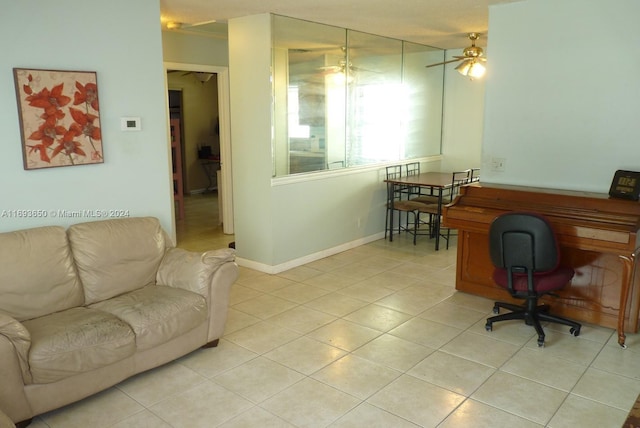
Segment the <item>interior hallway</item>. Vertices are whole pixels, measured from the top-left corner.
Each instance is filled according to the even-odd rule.
[[[215,249],[228,247],[229,243],[234,241],[234,235],[224,235],[222,225],[219,221],[220,216],[218,202],[218,191],[214,191],[184,196],[185,210],[185,219],[176,221],[177,246],[192,251],[204,251]]]

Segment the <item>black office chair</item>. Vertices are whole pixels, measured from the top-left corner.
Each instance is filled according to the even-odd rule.
[[[545,335],[540,321],[560,323],[571,327],[570,333],[577,337],[580,333],[581,325],[576,322],[550,314],[548,304],[538,305],[538,299],[545,294],[549,294],[566,286],[574,276],[574,270],[570,267],[561,266],[558,244],[552,227],[544,217],[530,213],[512,212],[497,217],[489,227],[489,252],[494,267],[493,278],[496,284],[508,290],[512,297],[526,300],[523,306],[498,301],[494,305],[493,312],[498,314],[501,307],[513,311],[488,318],[485,327],[487,331],[491,331],[493,322],[517,319],[524,319],[527,325],[533,325],[538,335],[538,346],[544,346]]]

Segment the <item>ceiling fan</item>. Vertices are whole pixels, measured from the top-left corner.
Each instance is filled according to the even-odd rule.
[[[337,63],[333,65],[328,65],[317,67],[317,70],[321,72],[323,75],[338,74],[344,74],[347,70],[351,73],[358,72],[367,72],[378,73],[377,71],[356,66],[353,65],[351,61],[348,61],[347,48],[346,46],[340,46],[341,57]]]
[[[323,75],[334,74],[344,74],[347,70],[347,66],[351,72],[353,69],[352,64],[347,62],[347,50],[346,46],[341,46],[340,49],[341,55],[340,53],[341,58],[336,65],[328,65],[317,67],[318,71],[322,72]]]
[[[471,41],[471,46],[464,48],[462,56],[454,56],[454,59],[432,64],[426,66],[427,68],[455,62],[462,61],[462,63],[456,67],[457,71],[464,75],[473,78],[482,77],[486,69],[484,65],[486,58],[484,58],[484,52],[482,48],[475,45],[476,40],[479,38],[480,34],[473,32],[468,34],[468,36]]]
[[[171,73],[182,72],[181,76],[185,76],[191,74],[195,76],[197,80],[204,84],[206,82],[211,79],[211,78],[214,74],[215,73],[205,72],[188,71],[176,70],[168,70],[167,73]]]
[[[324,74],[333,74],[340,73],[344,74],[347,69],[347,61],[344,59],[340,59],[337,65],[333,65],[321,66],[316,68]],[[349,70],[352,71],[353,67],[351,63],[349,63]]]
[[[360,72],[379,73],[378,71],[361,67],[355,66],[349,61],[347,59],[346,47],[342,46],[341,49],[344,57],[339,60],[337,64],[333,65],[320,66],[318,69],[323,75],[340,74],[344,74],[348,71],[350,73]]]

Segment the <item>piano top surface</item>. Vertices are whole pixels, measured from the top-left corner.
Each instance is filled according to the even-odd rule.
[[[637,233],[640,228],[640,203],[636,201],[609,198],[609,194],[497,184],[475,183],[462,187],[459,197],[443,209],[445,225],[461,229],[468,228],[478,230],[484,230],[494,218],[502,213],[510,211],[526,211],[538,213],[548,218],[562,241],[580,241],[573,243],[578,246],[584,246],[590,249],[602,248],[610,251],[628,253],[637,247]]]

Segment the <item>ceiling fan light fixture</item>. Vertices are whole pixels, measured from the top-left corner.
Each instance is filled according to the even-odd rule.
[[[194,72],[194,74],[198,80],[202,83],[204,83],[210,80],[214,73],[202,72]]]
[[[455,68],[458,72],[464,76],[469,77],[473,80],[475,78],[479,78],[483,77],[486,71],[486,67],[480,62],[474,59],[465,60]]]
[[[462,56],[455,56],[451,59],[438,63],[427,65],[427,68],[446,64],[454,62],[461,61],[455,68],[459,73],[471,79],[480,78],[485,74],[486,68],[483,62],[485,62],[484,53],[483,49],[475,45],[476,40],[479,38],[480,34],[473,32],[467,34],[471,42],[471,46],[464,48]]]

